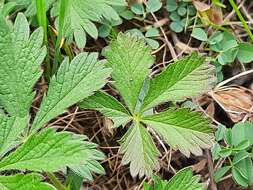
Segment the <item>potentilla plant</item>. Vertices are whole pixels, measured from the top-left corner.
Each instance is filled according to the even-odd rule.
[[[126,164],[130,163],[130,171],[133,176],[151,176],[154,169],[159,167],[158,158],[160,154],[150,133],[150,131],[163,138],[164,141],[174,149],[179,150],[186,156],[190,156],[190,152],[196,155],[202,155],[202,148],[211,148],[214,139],[209,120],[202,116],[202,114],[195,112],[191,112],[187,109],[173,107],[159,113],[153,113],[153,108],[158,105],[170,101],[180,101],[188,97],[195,96],[210,89],[215,82],[214,71],[213,67],[206,63],[204,58],[194,53],[170,65],[159,74],[153,78],[149,78],[150,68],[154,62],[154,58],[151,54],[151,49],[145,45],[145,42],[131,35],[120,33],[117,38],[110,45],[106,50],[107,66],[113,70],[112,73],[113,84],[115,88],[123,98],[122,102],[102,91],[96,93],[83,101],[80,106],[86,109],[94,109],[99,111],[114,122],[114,127],[126,126],[130,126],[125,134],[120,141],[120,147],[119,152],[124,154],[122,164]]]
[[[88,141],[86,136],[74,134],[66,131],[57,132],[51,127],[45,128],[45,125],[52,119],[63,113],[68,107],[84,99],[93,94],[93,92],[103,87],[106,82],[106,78],[110,75],[111,69],[105,68],[103,62],[97,61],[98,53],[82,53],[78,55],[70,62],[68,58],[63,61],[56,75],[51,78],[48,91],[43,98],[38,112],[32,123],[29,122],[30,119],[29,112],[35,93],[33,87],[42,74],[41,64],[46,54],[46,48],[42,47],[43,41],[43,31],[40,27],[30,35],[29,26],[28,22],[23,14],[18,14],[14,24],[10,23],[0,14],[0,102],[2,109],[0,116],[0,190],[50,190],[56,188],[45,182],[42,174],[46,172],[48,177],[54,181],[55,179],[53,173],[68,167],[73,171],[81,175],[84,170],[90,172],[89,168],[101,168],[98,161],[104,158],[104,155],[96,149],[96,145]],[[88,167],[90,163],[94,167]]]

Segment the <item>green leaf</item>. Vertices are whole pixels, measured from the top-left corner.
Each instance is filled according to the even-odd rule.
[[[173,64],[171,64],[160,74],[150,81],[150,85],[149,90],[145,98],[143,103],[142,110],[146,110],[151,108],[159,104],[163,103],[167,101],[176,101],[184,99],[184,98],[198,95],[207,91],[211,88],[215,80],[214,77],[214,69],[210,64],[205,63],[204,58],[199,56],[195,52],[193,54],[182,59]]]
[[[165,190],[169,189],[170,190],[204,190],[204,188],[203,184],[199,183],[199,179],[200,180],[199,176],[193,176],[193,173],[191,168],[185,168],[177,172],[177,174],[170,179],[167,185]]]
[[[82,140],[87,140],[86,136],[78,136],[68,132],[55,132],[55,130],[51,128],[47,128],[39,133],[31,136],[27,139],[23,145],[6,157],[0,162],[0,171],[12,169],[25,170],[42,171],[53,172],[58,170],[64,167],[74,165],[79,165],[86,164],[90,160],[94,158],[93,154],[97,154],[96,145]]]
[[[184,27],[182,25],[181,21],[173,21],[172,23],[171,21],[170,27],[174,32],[179,33],[183,31]]]
[[[145,128],[140,124],[136,124],[130,127],[130,128],[120,141],[121,145],[119,152],[124,154],[122,162],[123,165],[130,163],[130,172],[132,176],[137,176],[139,173],[139,177],[141,177],[145,175],[150,176],[152,175],[153,170],[158,168],[159,166],[158,158],[159,154],[160,154],[155,145],[152,139],[152,138]]]
[[[167,0],[167,4],[166,7],[167,11],[171,12],[176,10],[178,6],[177,3],[177,1],[175,0]]]
[[[162,6],[162,4],[160,0],[148,0],[147,3],[147,12],[155,12],[159,10],[160,10],[160,9]]]
[[[142,4],[138,3],[134,3],[131,7],[131,11],[134,13],[138,15],[144,15],[145,14],[145,10]]]
[[[248,140],[252,146],[253,144],[253,124],[249,122],[244,122],[246,123],[237,123],[232,129],[232,145],[236,146],[243,141]]]
[[[159,177],[155,176],[153,177],[154,183],[152,186],[146,183],[144,187],[144,190],[187,190],[204,190],[204,186],[203,185],[199,183],[199,177],[197,176],[193,176],[193,173],[191,169],[189,168],[185,168],[176,173],[176,175],[172,177],[169,181],[165,180],[163,180]]]
[[[107,117],[113,120],[114,124],[114,127],[118,127],[125,124],[129,121],[131,120],[131,116],[127,110],[118,100],[111,96],[105,93],[101,92],[98,92],[91,96],[80,103],[80,107],[84,109],[94,109],[99,111]]]
[[[11,149],[15,147],[19,142],[17,140],[19,136],[27,126],[28,118],[24,117],[26,118],[9,117],[2,114],[0,114],[0,153],[0,157],[4,155],[6,153]]]
[[[113,69],[112,76],[113,80],[115,81],[114,85],[120,93],[125,101],[126,104],[129,108],[131,112],[134,112],[135,110],[139,95],[145,79],[149,73],[149,67],[154,63],[154,59],[151,55],[151,49],[145,45],[145,42],[137,37],[129,34],[124,34],[120,33],[117,38],[117,39],[112,42],[109,49],[106,53],[106,57],[108,61],[108,66]]]
[[[68,59],[65,59],[61,65],[56,75],[52,77],[49,85],[49,89],[47,93],[43,98],[40,108],[39,112],[38,112],[32,127],[33,130],[38,129],[44,125],[52,119],[65,111],[65,109],[72,105],[93,94],[93,92],[98,90],[106,84],[106,79],[110,73],[110,69],[105,69],[103,63],[97,61],[98,53],[81,53],[74,58],[70,64]]]
[[[194,28],[191,35],[192,37],[201,41],[207,41],[208,37],[207,39],[207,35],[205,31],[201,28]]]
[[[37,30],[29,37],[29,25],[24,15],[19,13],[15,21],[14,26],[7,24],[4,18],[0,15],[0,78],[0,101],[1,103],[10,115],[20,117],[26,117],[29,111],[34,95],[32,89],[34,85],[41,76],[41,71],[40,66],[46,54],[46,48],[41,48],[43,41],[43,32],[41,28]]]
[[[231,166],[223,166],[225,167],[221,167],[214,173],[214,177],[216,183],[217,182],[221,181],[222,177],[231,169]]]
[[[191,112],[187,109],[181,109],[175,110],[171,109],[164,112],[149,116],[145,116],[142,121],[147,124],[152,128],[174,149],[179,149],[182,153],[188,157],[189,157],[191,152],[196,155],[201,155],[202,153],[201,148],[205,149],[206,148],[210,148],[213,144],[214,137],[212,133],[212,130],[209,125],[209,121],[200,114],[196,112]]]
[[[159,30],[156,28],[152,27],[148,29],[145,35],[145,37],[149,38],[150,37],[155,37],[159,36]]]
[[[252,160],[250,158],[246,158],[241,160],[236,164],[232,167],[232,173],[233,177],[238,184],[244,187],[248,187],[248,186],[253,184],[253,171]]]
[[[75,40],[78,41],[79,48],[84,48],[85,43],[80,43],[85,41],[86,35],[79,36],[80,33],[84,34],[88,33],[91,37],[96,39],[98,36],[98,32],[96,26],[93,22],[102,22],[102,18],[110,21],[120,20],[120,18],[113,6],[125,6],[126,4],[125,0],[70,0],[67,9],[64,24],[64,29],[65,33],[64,34],[66,38],[71,39],[74,37]],[[59,12],[59,1],[57,1],[53,9],[54,15],[58,16]]]
[[[54,187],[47,183],[41,181],[43,180],[42,176],[35,174],[26,174],[28,175],[16,174],[18,175],[8,176],[0,176],[0,189],[3,190],[56,190]]]
[[[238,52],[237,57],[241,63],[248,63],[252,61],[253,61],[253,45],[249,43],[244,42],[239,44],[239,48]]]
[[[229,49],[220,53],[217,58],[218,58],[218,60],[221,65],[225,65],[231,63],[235,60],[236,56],[237,56],[238,48],[232,48],[230,49]]]

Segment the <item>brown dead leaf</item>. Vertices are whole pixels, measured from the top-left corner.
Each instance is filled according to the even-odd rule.
[[[217,25],[219,25],[223,24],[223,15],[221,7],[216,6],[212,6],[208,12],[208,16],[211,22],[212,22]]]
[[[202,12],[208,11],[211,7],[211,6],[203,2],[202,2],[195,0],[193,2],[193,4],[195,7],[197,11]]]
[[[196,164],[192,166],[192,170],[197,173],[198,173],[204,169],[207,163],[207,160],[205,159],[203,159]]]
[[[220,89],[213,91],[209,93],[212,97],[230,117],[233,122],[238,122],[242,120],[245,116],[249,114],[250,115],[249,119],[252,120],[253,118],[252,113],[253,115],[252,105],[253,107],[253,91],[244,87],[240,86],[227,86],[229,87],[224,87]]]
[[[182,42],[178,41],[179,42],[176,42],[175,46],[182,51],[188,54],[192,53],[193,52],[199,50],[196,48],[191,47],[186,44]]]

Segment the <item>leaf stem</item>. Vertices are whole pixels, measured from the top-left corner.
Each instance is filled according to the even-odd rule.
[[[68,6],[68,0],[60,0],[60,7],[59,24],[59,29],[55,46],[55,51],[54,62],[52,72],[53,72],[52,74],[56,73],[57,70],[60,62],[61,62],[60,57],[60,52],[62,39],[64,38],[64,24],[65,20],[66,10]]]
[[[48,48],[48,43],[47,28],[47,24],[46,7],[46,0],[36,0],[37,18],[39,26],[41,26],[43,28],[44,34],[44,43]],[[49,82],[50,78],[51,68],[50,62],[49,55],[47,54],[45,66],[45,77],[47,82]]]
[[[253,35],[246,22],[240,11],[238,7],[234,1],[235,0],[229,0],[230,3],[232,7],[236,13],[238,17],[242,23],[242,24],[244,28],[248,34],[251,40],[253,41]]]
[[[58,190],[68,190],[57,178],[53,173],[48,172],[46,173],[50,180],[53,184]]]

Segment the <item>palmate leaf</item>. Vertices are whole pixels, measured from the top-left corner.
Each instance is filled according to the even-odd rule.
[[[118,13],[111,6],[126,6],[126,0],[69,0],[65,17],[64,25],[65,37],[70,39],[74,38],[79,48],[84,48],[86,41],[86,32],[92,37],[96,39],[98,36],[98,31],[95,24],[92,22],[101,22],[103,18],[109,21],[118,20],[120,19]],[[53,16],[59,16],[59,0],[54,4],[53,11]]]
[[[143,117],[143,122],[147,124],[152,128],[174,149],[178,149],[184,154],[189,157],[191,152],[192,154],[199,155],[203,154],[201,148],[210,148],[213,144],[214,136],[213,138],[212,130],[210,127],[209,121],[203,117],[200,113],[194,112],[190,112],[186,109],[180,109],[176,110],[169,110],[153,115]]]
[[[98,53],[81,53],[74,58],[70,64],[68,59],[65,59],[61,65],[56,75],[50,80],[49,89],[46,95],[44,96],[38,113],[33,124],[33,130],[38,129],[52,119],[65,111],[65,109],[74,104],[91,95],[96,91],[103,87],[106,82],[106,78],[110,75],[111,70],[104,67],[103,63],[97,61]]]
[[[130,163],[130,172],[132,176],[137,176],[139,173],[139,177],[141,177],[145,175],[150,176],[152,175],[153,170],[158,168],[159,166],[158,158],[159,154],[160,154],[155,145],[152,139],[152,138],[146,129],[140,124],[136,123],[136,124],[130,127],[130,128],[120,141],[121,145],[119,152],[124,154],[122,161],[122,165],[123,163],[125,165]]]
[[[74,165],[84,165],[90,160],[100,158],[104,155],[96,150],[96,145],[92,143],[86,142],[87,138],[84,136],[78,136],[68,132],[55,132],[55,130],[51,128],[47,128],[39,133],[33,135],[28,138],[26,142],[9,155],[3,159],[0,163],[0,171],[12,169],[25,170],[42,171],[53,172],[58,170],[64,167]]]
[[[114,124],[114,127],[118,127],[125,124],[131,120],[131,116],[128,111],[118,100],[111,96],[103,92],[96,92],[95,94],[89,97],[82,102],[80,103],[80,107],[84,109],[94,109],[99,111],[107,117],[113,120]]]
[[[0,176],[0,189],[3,190],[56,190],[54,187],[49,184],[42,182],[42,176],[40,176],[36,174],[26,174],[28,175],[16,174],[18,175],[10,176]]]
[[[28,115],[28,112],[34,96],[32,89],[34,85],[37,81],[41,75],[41,71],[40,66],[46,54],[46,50],[45,47],[41,48],[43,41],[43,32],[41,28],[36,30],[29,38],[29,25],[24,15],[19,13],[17,17],[13,26],[6,22],[4,18],[0,15],[0,84],[0,102],[11,116],[24,117]]]
[[[199,183],[200,178],[197,176],[193,176],[193,173],[191,168],[185,168],[176,173],[176,175],[172,177],[169,181],[163,180],[162,181],[159,177],[155,177],[154,180],[154,185],[144,184],[144,190],[204,190],[204,188],[203,184]]]
[[[0,114],[0,157],[1,157],[12,148],[19,143],[16,141],[18,137],[23,131],[27,125],[28,118],[27,120],[27,118],[9,117],[2,114]]]
[[[214,74],[214,69],[210,64],[205,63],[204,58],[197,55],[197,53],[193,53],[193,54],[182,59],[173,64],[171,64],[160,74],[150,81],[150,85],[142,106],[142,111],[144,111],[167,101],[176,101],[181,100],[187,97],[195,96],[206,91],[210,90],[213,85],[215,81]]]
[[[146,46],[145,42],[141,40],[137,37],[129,34],[122,34],[120,33],[117,38],[117,39],[112,42],[109,47],[108,51],[106,51],[106,57],[108,61],[108,66],[113,69],[112,76],[113,80],[115,81],[114,85],[120,93],[129,109],[133,113],[135,110],[138,99],[145,80],[150,72],[149,67],[154,63],[154,59],[151,55],[151,49],[147,46]]]

